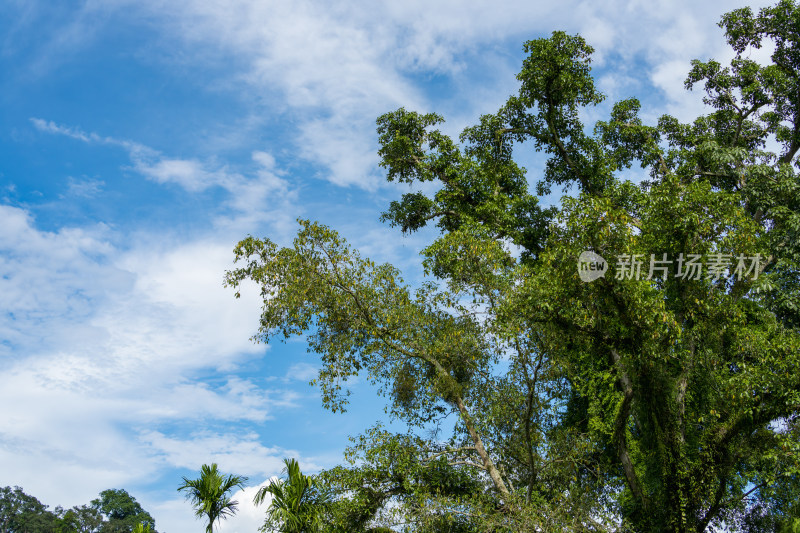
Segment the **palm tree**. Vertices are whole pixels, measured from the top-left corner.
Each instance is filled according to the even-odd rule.
[[[215,521],[219,521],[235,514],[238,502],[230,499],[229,492],[236,487],[243,488],[243,484],[247,481],[247,477],[232,475],[224,476],[218,469],[217,464],[213,462],[212,466],[202,465],[199,479],[190,479],[183,477],[183,485],[179,486],[178,491],[186,491],[186,496],[195,508],[195,513],[198,518],[205,517],[208,521],[206,528],[206,533],[213,533],[213,526]]]
[[[272,530],[284,533],[309,533],[320,531],[323,507],[328,499],[326,493],[318,487],[313,478],[303,475],[296,460],[292,459],[285,459],[283,472],[286,476],[286,480],[274,480],[257,492],[253,500],[256,505],[261,504],[269,493],[273,497],[267,512],[267,520],[260,530],[265,532]]]

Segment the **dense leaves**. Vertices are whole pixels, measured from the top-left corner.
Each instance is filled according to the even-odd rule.
[[[408,423],[409,432],[397,435],[376,428],[357,440],[347,456],[351,463],[321,474],[336,496],[325,512],[347,531],[384,527],[413,531],[617,531],[697,533],[723,527],[746,531],[791,530],[797,526],[800,470],[798,419],[800,412],[800,219],[800,7],[786,0],[755,14],[746,8],[724,15],[721,25],[735,55],[728,67],[713,60],[692,62],[685,87],[702,89],[710,112],[687,124],[667,115],[648,126],[639,117],[641,104],[632,98],[613,104],[609,119],[587,129],[581,109],[604,101],[591,76],[591,47],[580,37],[558,32],[526,43],[519,90],[496,114],[483,116],[456,141],[434,129],[444,118],[400,109],[378,118],[381,163],[389,179],[408,184],[412,190],[391,204],[382,218],[407,233],[435,223],[441,234],[421,253],[429,280],[414,290],[394,267],[364,259],[334,231],[306,220],[291,247],[281,248],[267,239],[245,238],[234,251],[243,266],[228,273],[226,283],[237,289],[246,278],[259,283],[264,301],[258,340],[305,335],[323,364],[318,380],[325,404],[335,410],[346,406],[346,379],[364,373],[387,395],[389,412]],[[531,148],[549,157],[542,177],[531,177],[513,161],[514,151]],[[577,259],[586,251],[608,262],[605,275],[591,281],[581,276]],[[555,186],[573,194],[544,210],[537,199]],[[773,47],[766,65],[750,59],[750,48]],[[622,181],[620,170],[641,166],[639,182]],[[441,436],[442,420],[456,414],[452,435]]]
[[[0,491],[0,531],[15,533],[27,531],[32,532],[41,532],[52,531],[58,523],[57,516],[53,513],[47,510],[48,506],[43,504],[35,497],[25,494],[20,487],[2,487]]]
[[[151,515],[143,510],[140,504],[124,490],[118,489],[109,489],[100,493],[100,497],[91,502],[92,509],[106,517],[108,522],[101,527],[102,533],[129,532],[138,525],[143,524],[155,528],[155,522]]]
[[[25,494],[20,487],[0,487],[0,532],[9,533],[127,533],[146,527],[145,531],[156,533],[154,520],[129,493],[120,489],[111,489],[101,492],[99,498],[86,505],[76,506],[70,509],[58,507],[51,511],[35,497]]]

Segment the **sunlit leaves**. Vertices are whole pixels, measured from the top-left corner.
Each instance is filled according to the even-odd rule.
[[[713,60],[692,62],[685,87],[702,88],[710,112],[686,124],[669,115],[648,126],[640,117],[641,103],[632,97],[615,104],[608,119],[590,128],[581,121],[582,109],[603,101],[590,72],[592,49],[583,38],[560,32],[526,43],[518,93],[494,114],[483,115],[455,141],[435,128],[444,118],[400,109],[378,118],[379,155],[388,180],[407,184],[411,190],[389,206],[382,219],[408,233],[433,224],[442,232],[421,253],[428,280],[414,288],[404,283],[395,267],[370,263],[328,228],[304,221],[292,247],[280,248],[267,239],[246,238],[235,249],[240,268],[228,273],[227,283],[237,289],[246,278],[259,283],[264,301],[259,340],[307,334],[310,350],[320,354],[323,403],[336,410],[346,405],[346,379],[363,372],[389,396],[388,410],[414,428],[432,427],[456,410],[461,415],[449,439],[371,430],[347,454],[357,462],[325,473],[340,497],[335,514],[357,532],[374,525],[405,524],[410,530],[577,531],[611,530],[698,533],[712,526],[750,523],[757,512],[780,514],[798,492],[797,420],[800,404],[800,184],[796,155],[800,147],[798,6],[787,0],[754,15],[748,8],[725,15],[721,24],[736,55],[727,67]],[[598,280],[582,282],[576,267],[580,253],[587,251],[603,258],[611,268]],[[513,159],[519,149],[532,149],[548,155],[543,175],[531,177]],[[578,193],[545,210],[528,184],[541,196],[554,186]],[[749,58],[748,49],[771,41],[775,49],[767,65]],[[689,276],[682,261],[689,256],[718,263]],[[759,257],[758,269],[742,277],[735,261]],[[637,260],[635,275],[615,275],[626,257]],[[637,167],[646,181],[622,181],[620,171]],[[786,491],[766,489],[784,482]]]

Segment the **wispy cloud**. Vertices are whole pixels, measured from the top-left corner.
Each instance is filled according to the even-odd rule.
[[[94,132],[86,132],[79,128],[59,124],[39,118],[34,117],[29,120],[37,130],[50,134],[61,135],[86,143],[110,145],[120,147],[127,151],[136,171],[148,178],[158,183],[175,183],[190,192],[200,192],[214,185],[224,185],[230,181],[230,177],[220,169],[214,170],[209,170],[206,165],[196,160],[191,160],[168,158],[158,151],[137,142],[106,136],[101,136]]]
[[[169,157],[157,150],[133,141],[106,136],[38,118],[30,118],[31,122],[36,129],[45,133],[65,136],[86,143],[120,147],[128,153],[133,170],[151,181],[162,184],[174,184],[191,193],[200,193],[216,186],[228,194],[226,201],[220,204],[222,209],[216,213],[215,222],[217,227],[239,235],[268,223],[280,234],[287,233],[295,218],[303,211],[297,203],[297,189],[284,178],[285,172],[278,168],[274,155],[262,150],[253,151],[251,158],[254,165],[249,174],[233,171],[213,160],[205,161]],[[71,187],[70,189],[84,194],[95,192],[102,182],[83,182],[82,188]]]
[[[222,273],[231,266],[230,244],[208,241],[152,246],[152,240],[143,239],[122,250],[113,244],[107,227],[94,230],[65,228],[53,233],[36,229],[30,212],[0,205],[0,305],[8,317],[0,323],[0,337],[4,340],[0,362],[0,402],[11,407],[0,422],[0,461],[9,480],[29,480],[29,473],[47,465],[48,478],[25,488],[47,500],[70,478],[82,480],[72,496],[88,501],[100,487],[140,481],[166,464],[186,467],[211,453],[231,458],[234,467],[245,467],[245,457],[264,458],[263,465],[250,464],[243,472],[270,472],[278,464],[277,451],[259,445],[251,433],[210,436],[198,440],[166,429],[139,430],[193,421],[195,427],[241,422],[264,423],[276,410],[296,408],[299,396],[290,390],[269,389],[237,374],[239,365],[264,349],[248,340],[257,327],[259,301],[253,292],[237,300],[221,284]],[[198,378],[198,371],[214,367],[224,379],[213,387]]]
[[[254,113],[271,113],[275,119],[288,119],[295,152],[321,168],[320,177],[342,186],[356,185],[373,191],[382,181],[377,165],[374,123],[376,116],[401,106],[426,111],[433,106],[454,107],[456,123],[473,112],[462,105],[465,100],[480,107],[474,96],[479,91],[484,101],[502,101],[513,84],[489,73],[475,86],[476,76],[461,76],[470,61],[490,69],[499,64],[509,65],[511,73],[519,67],[497,48],[497,40],[522,40],[546,35],[556,29],[583,34],[596,49],[595,64],[615,71],[605,75],[604,87],[611,89],[615,97],[644,96],[655,89],[670,103],[670,113],[688,117],[700,108],[699,98],[684,93],[682,86],[691,58],[725,54],[725,46],[716,23],[720,15],[732,7],[723,0],[699,4],[680,0],[652,9],[648,3],[620,1],[602,4],[576,0],[553,4],[512,1],[489,5],[484,2],[363,2],[324,5],[310,1],[292,2],[241,0],[221,4],[192,0],[171,4],[119,0],[103,7],[103,11],[122,6],[147,15],[142,18],[178,40],[176,53],[184,62],[201,64],[211,59],[235,58],[229,90],[250,95]],[[225,182],[226,172],[196,161],[159,157],[153,160],[143,151],[136,169],[158,182],[174,182],[194,192]],[[426,95],[416,77],[451,77],[457,94]],[[95,136],[38,119],[37,127],[87,140]],[[264,94],[277,95],[270,106],[261,101]],[[650,80],[650,87],[641,86],[641,79]]]
[[[81,179],[81,180],[71,177],[68,179],[67,190],[67,195],[87,199],[97,197],[101,192],[105,185],[104,181],[96,179]]]
[[[32,117],[30,120],[35,128],[43,132],[62,135],[85,142],[114,142],[109,139],[104,139],[93,133],[87,133],[77,128],[72,128],[56,124],[55,122],[45,120],[40,118]]]
[[[10,356],[16,353],[32,354],[44,350],[57,348],[65,339],[93,338],[95,331],[84,321],[93,314],[92,307],[108,291],[124,290],[132,281],[129,273],[108,265],[114,249],[107,239],[109,229],[102,224],[87,228],[63,228],[56,232],[39,231],[34,228],[31,214],[23,209],[0,205],[0,267],[0,309],[4,310],[8,319],[0,321],[0,356]]]
[[[239,436],[234,434],[194,433],[184,438],[172,438],[156,431],[141,433],[139,439],[150,447],[163,461],[171,466],[195,470],[202,464],[213,462],[217,463],[223,471],[240,473],[247,472],[253,475],[259,474],[263,476],[274,475],[281,471],[283,456],[297,456],[297,452],[267,447],[260,443],[259,436],[251,433]]]
[[[719,16],[731,7],[724,0],[702,3],[680,0],[653,9],[645,2],[616,1],[604,4],[575,0],[554,4],[511,1],[494,4],[476,1],[353,2],[324,5],[309,1],[291,2],[240,0],[223,4],[189,0],[173,5],[148,1],[137,4],[173,35],[179,36],[188,46],[182,50],[187,61],[207,59],[207,50],[221,50],[233,56],[241,67],[235,79],[237,92],[242,90],[241,81],[252,94],[282,94],[277,113],[289,117],[296,126],[294,142],[302,156],[326,169],[321,176],[339,185],[356,185],[372,190],[380,183],[380,173],[376,167],[374,121],[378,115],[401,106],[427,111],[432,104],[450,106],[448,99],[469,100],[476,89],[474,77],[466,77],[453,86],[460,94],[437,94],[432,101],[413,79],[417,76],[443,76],[458,80],[470,60],[486,66],[510,61],[492,44],[502,39],[520,40],[544,36],[557,29],[584,34],[597,51],[596,64],[602,66],[613,60],[614,70],[636,69],[639,80],[650,72],[654,86],[669,95],[682,92],[682,79],[666,73],[676,70],[684,77],[692,58],[723,50],[721,32],[714,27]],[[481,86],[491,100],[507,97],[507,82],[491,77],[482,77]],[[629,85],[617,83],[622,97],[632,96]],[[675,101],[675,113],[690,100]]]
[[[231,498],[239,502],[238,509],[235,516],[221,524],[219,528],[220,533],[250,533],[258,530],[264,523],[266,516],[266,509],[268,509],[272,501],[272,496],[268,493],[262,504],[257,506],[253,504],[253,499],[260,488],[277,479],[277,477],[272,477],[259,484],[236,492]]]
[[[317,377],[319,370],[317,366],[306,363],[296,363],[289,368],[286,374],[285,378],[289,380],[298,380],[307,382]]]

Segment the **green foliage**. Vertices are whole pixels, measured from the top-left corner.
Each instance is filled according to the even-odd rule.
[[[145,523],[138,523],[134,528],[131,533],[151,533],[151,529],[149,524]]]
[[[755,15],[747,8],[724,15],[720,24],[736,56],[726,68],[714,60],[692,62],[686,89],[702,88],[710,112],[685,125],[670,115],[645,126],[636,98],[614,104],[609,118],[588,129],[581,120],[581,109],[604,101],[590,74],[592,48],[580,37],[558,32],[526,43],[518,93],[493,115],[484,115],[455,142],[435,128],[444,118],[400,109],[378,118],[379,154],[388,177],[415,189],[391,204],[382,219],[408,233],[434,223],[441,233],[422,253],[429,280],[416,290],[404,283],[397,269],[362,258],[333,230],[305,220],[291,247],[281,248],[267,239],[245,238],[234,250],[241,267],[227,273],[226,283],[237,290],[247,278],[260,284],[264,304],[257,340],[307,335],[310,350],[320,355],[323,365],[318,380],[325,405],[335,410],[346,407],[346,379],[364,373],[388,398],[388,412],[409,424],[409,434],[395,435],[375,428],[357,440],[346,456],[350,464],[320,474],[334,498],[325,508],[329,521],[344,531],[375,531],[378,527],[415,531],[617,531],[696,533],[725,526],[743,531],[789,531],[795,528],[800,490],[800,186],[800,7],[786,0]],[[541,209],[512,153],[527,145],[549,156],[535,193],[547,194],[554,185],[575,193],[553,208]],[[587,284],[577,275],[577,257],[585,250],[604,256],[613,267],[621,255],[644,258],[640,279],[611,274]],[[730,275],[739,257],[760,257],[760,265],[750,276],[682,275],[675,260],[688,254],[731,260]],[[456,414],[455,431],[447,438],[421,432]],[[766,65],[750,59],[749,49],[770,45],[775,49]],[[636,164],[643,169],[642,182],[622,181],[618,173]],[[652,260],[673,259],[664,271],[647,272]]]
[[[56,530],[60,533],[71,533],[75,532],[84,533],[92,533],[104,531],[109,524],[103,517],[102,513],[93,506],[81,505],[83,506],[77,506],[65,511],[59,508],[56,509],[56,513],[60,518],[59,528]],[[131,530],[120,527],[117,531],[129,531]]]
[[[101,533],[129,532],[139,524],[143,523],[155,529],[155,521],[127,491],[120,489],[110,489],[101,492],[100,497],[91,502],[92,508],[106,517],[107,521],[100,528]]]
[[[272,481],[257,492],[253,500],[256,505],[263,503],[266,498],[270,495],[270,501],[265,522],[261,529],[264,533],[275,531],[290,533],[312,533],[324,530],[323,514],[328,503],[327,493],[313,477],[305,476],[300,470],[299,464],[293,459],[286,459],[283,472],[287,478],[282,480]]]
[[[52,512],[35,498],[24,493],[21,488],[0,487],[0,531],[10,533],[24,532],[31,533],[41,532],[45,533],[106,533],[121,532],[128,533],[143,525],[147,527],[145,531],[156,533],[154,521],[150,514],[143,510],[136,500],[123,489],[110,489],[100,493],[100,498],[93,500],[90,505],[80,505],[66,510],[58,506]]]
[[[2,487],[0,491],[0,531],[11,533],[20,533],[24,532],[37,533],[44,533],[54,531],[58,522],[55,514],[47,510],[47,506],[34,497],[24,493],[20,487]]]
[[[435,445],[411,434],[392,434],[378,426],[369,430],[366,435],[353,439],[354,443],[345,453],[350,467],[337,467],[322,473],[318,479],[332,494],[348,496],[335,499],[327,505],[325,521],[333,531],[389,531],[387,526],[399,523],[414,524],[414,531],[466,531],[475,527],[481,516],[465,517],[458,514],[466,508],[463,502],[470,501],[473,507],[478,503],[486,485],[474,476],[468,464],[456,465],[446,459],[449,454],[468,453],[468,449],[456,450],[451,446]],[[491,505],[491,498],[483,498],[483,504]]]
[[[196,517],[207,519],[206,533],[213,533],[214,523],[233,515],[236,511],[238,502],[230,498],[229,493],[237,487],[242,488],[247,480],[246,477],[231,474],[226,476],[219,471],[217,464],[202,465],[199,479],[189,479],[183,476],[183,484],[176,490],[184,491],[194,507]]]

